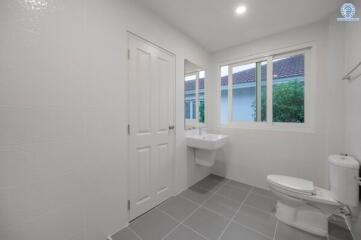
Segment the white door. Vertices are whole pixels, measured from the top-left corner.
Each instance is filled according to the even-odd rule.
[[[129,33],[129,144],[129,164],[130,170],[129,174],[130,178],[129,190],[130,198],[130,219],[133,219],[154,207],[171,196],[173,181],[174,117],[175,93],[174,95],[175,79],[175,56],[168,52],[154,45]]]

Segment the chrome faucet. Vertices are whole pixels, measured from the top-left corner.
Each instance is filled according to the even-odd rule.
[[[205,129],[205,127],[199,127],[198,129],[198,133],[200,136],[203,135],[203,129]]]

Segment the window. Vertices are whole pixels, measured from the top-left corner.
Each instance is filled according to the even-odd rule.
[[[199,119],[198,117],[199,123],[205,123],[205,71],[200,71],[198,77],[198,113]]]
[[[188,74],[185,77],[185,114],[186,126],[196,126],[201,125],[205,123],[205,71],[203,70],[192,73]]]
[[[306,122],[306,97],[305,82],[307,82],[306,75],[306,63],[309,49],[285,54],[281,54],[266,56],[261,59],[226,65],[220,67],[220,123],[223,125],[231,125],[249,123],[255,123],[276,124],[280,123],[289,124],[302,124]]]
[[[227,66],[222,66],[221,69],[221,111],[221,122],[222,124],[226,124],[228,120],[228,79],[229,81],[228,75],[229,67]]]
[[[185,119],[191,120],[195,120],[196,118],[196,83],[197,77],[194,73],[194,75],[189,75],[185,77]]]
[[[273,65],[273,75],[272,79],[273,91],[273,122],[304,123],[304,75],[305,77],[304,68],[305,58],[304,54],[299,54],[286,57],[282,57],[274,58],[272,63]]]
[[[266,97],[265,99],[266,90],[267,62],[263,61],[264,62],[258,62],[240,65],[234,65],[232,68],[232,102],[233,106],[232,111],[232,118],[234,122],[241,121],[265,121],[266,112],[261,110],[265,110],[266,104]]]

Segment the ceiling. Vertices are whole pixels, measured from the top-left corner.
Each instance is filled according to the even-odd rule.
[[[240,44],[269,35],[311,23],[322,19],[337,11],[342,3],[342,0],[138,0],[162,18],[176,27],[201,45],[207,50],[212,52]],[[241,4],[247,6],[247,12],[241,16],[236,16],[234,12],[235,8]]]

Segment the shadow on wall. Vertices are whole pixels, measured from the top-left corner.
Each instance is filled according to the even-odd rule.
[[[213,171],[215,174],[220,176],[227,177],[227,167],[229,163],[228,159],[229,154],[231,154],[232,148],[230,143],[228,143],[222,148],[217,150],[215,165],[214,165],[213,169],[217,169],[214,171]]]
[[[195,161],[194,149],[187,147],[187,185],[188,187],[191,186],[205,177],[210,174],[210,170],[212,170],[208,167],[201,166],[196,164]]]

